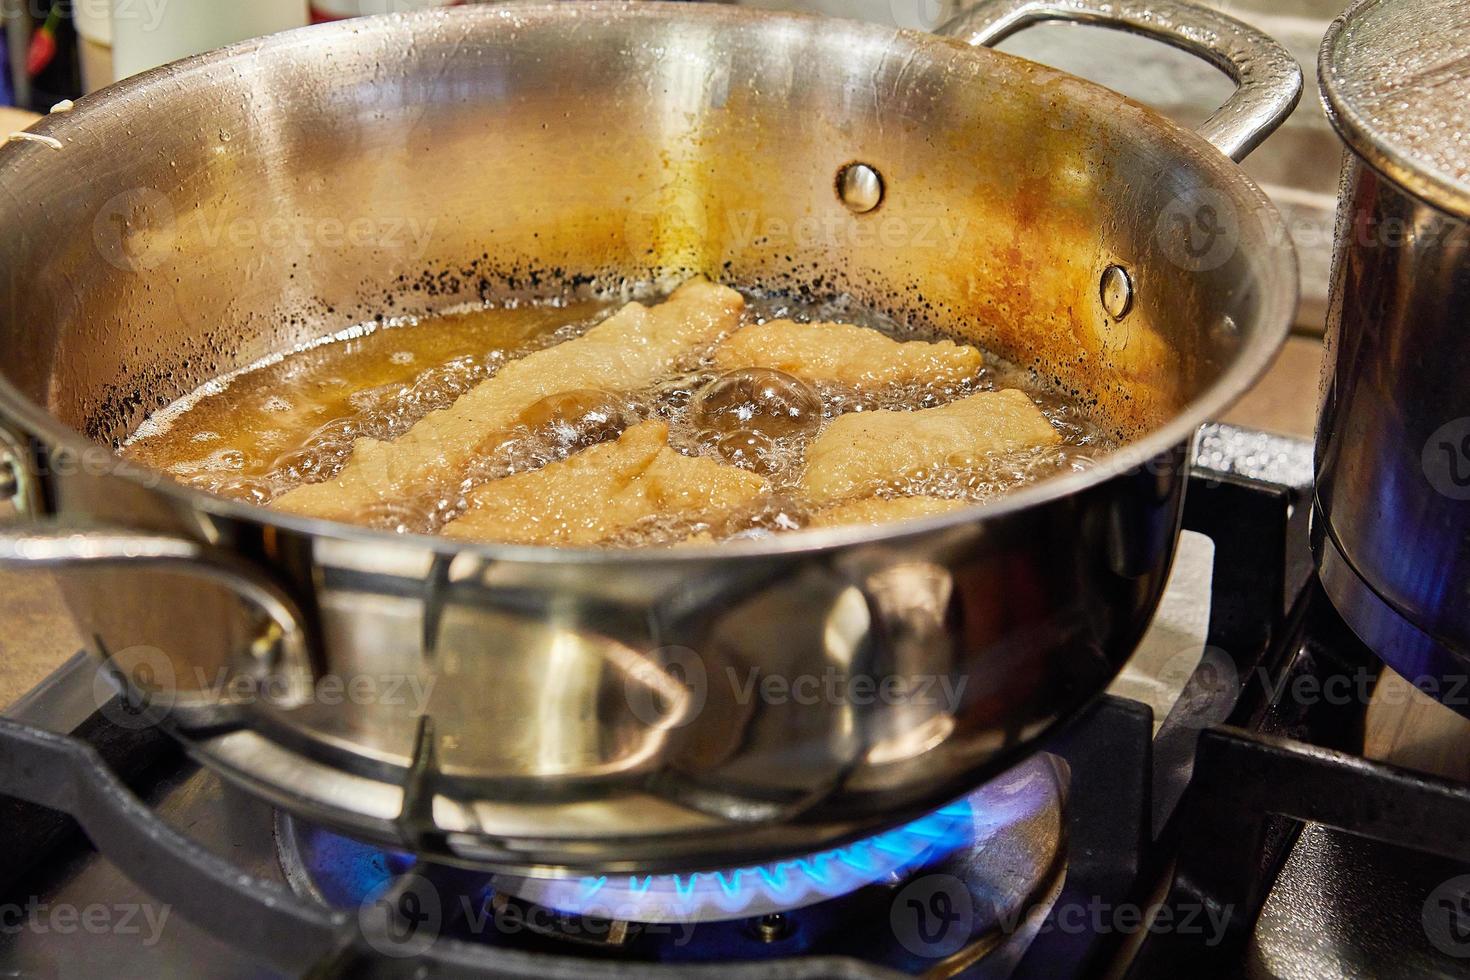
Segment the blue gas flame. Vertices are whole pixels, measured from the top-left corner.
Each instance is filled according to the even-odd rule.
[[[718,921],[799,908],[852,893],[868,885],[896,879],[975,844],[980,833],[978,815],[968,798],[900,827],[848,845],[801,858],[720,871],[662,875],[621,875],[558,879],[490,878],[489,884],[561,913],[638,922]],[[415,862],[411,855],[388,851],[314,827],[305,840],[315,885],[330,904],[352,909],[382,891],[394,877],[409,870]]]
[[[525,898],[562,913],[641,922],[706,921],[744,917],[778,909],[794,909],[841,896],[882,881],[891,880],[938,861],[975,842],[977,834],[975,814],[969,800],[962,800],[903,826],[853,844],[801,858],[722,871],[686,874],[597,876],[562,880],[518,881],[509,889]]]

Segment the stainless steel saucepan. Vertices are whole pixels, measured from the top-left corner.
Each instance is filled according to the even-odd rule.
[[[1327,327],[1330,358],[1318,428],[1312,538],[1323,588],[1352,629],[1391,666],[1430,695],[1470,716],[1470,407],[1470,346],[1466,339],[1466,310],[1470,303],[1470,151],[1463,136],[1470,125],[1470,83],[1463,66],[1470,8],[1455,0],[1358,0],[1332,24],[1320,51],[1321,94],[1329,117],[1346,145]]]
[[[60,566],[68,604],[97,653],[203,761],[293,810],[360,835],[447,858],[527,871],[703,869],[816,850],[933,809],[1002,769],[1109,683],[1152,617],[1177,539],[1188,448],[1197,426],[1248,388],[1284,339],[1296,298],[1295,260],[1275,210],[1235,164],[1293,108],[1301,73],[1279,46],[1228,17],[1178,3],[1005,0],[984,4],[937,36],[713,5],[622,3],[492,5],[315,27],[214,52],[110,87],[0,150],[0,265],[9,279],[0,318],[0,426],[18,519],[0,534],[2,559],[29,568]],[[952,516],[889,528],[832,530],[698,549],[611,552],[466,545],[306,520],[212,497],[121,462],[111,450],[149,414],[216,376],[353,324],[475,300],[601,289],[698,273],[742,287],[837,295],[982,345],[1076,393],[1131,441],[1097,465]],[[1197,54],[1234,76],[1239,89],[1198,135],[1076,77],[985,49],[1039,19],[1089,22],[1149,35]]]

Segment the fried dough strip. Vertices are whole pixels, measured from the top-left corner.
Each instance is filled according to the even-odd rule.
[[[541,469],[490,482],[470,494],[470,510],[443,530],[446,536],[459,539],[528,544],[575,546],[596,545],[652,516],[696,518],[749,504],[768,491],[765,482],[752,473],[708,459],[686,457],[668,447],[668,426],[660,421],[647,421],[628,429],[616,442],[598,445]]]
[[[429,414],[392,443],[359,438],[345,468],[333,480],[300,487],[278,498],[273,505],[290,513],[351,522],[378,506],[404,500],[432,488],[459,481],[474,458],[495,443],[529,407],[545,397],[576,389],[638,390],[672,373],[682,359],[736,328],[745,304],[735,291],[700,279],[685,284],[663,303],[650,308],[633,302],[582,336],[513,361],[445,409]]]
[[[928,470],[964,465],[983,454],[1059,444],[1062,438],[1027,395],[1015,389],[979,393],[938,408],[916,411],[881,411],[854,413],[839,417],[811,444],[802,483],[810,498],[821,501],[835,501],[868,494]]]
[[[946,384],[976,377],[984,362],[980,350],[947,340],[931,343],[922,341],[900,342],[870,328],[838,323],[797,323],[787,319],[743,328],[720,344],[715,353],[716,364],[723,370],[757,367],[778,370],[808,381],[841,383],[862,389],[915,383]]]

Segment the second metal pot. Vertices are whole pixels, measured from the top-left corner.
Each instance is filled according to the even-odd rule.
[[[1463,713],[1470,713],[1470,318],[1470,153],[1458,142],[1470,127],[1470,77],[1463,71],[1464,39],[1470,35],[1470,9],[1458,0],[1363,0],[1335,21],[1322,46],[1320,72],[1328,113],[1347,144],[1328,326],[1329,369],[1318,433],[1317,483],[1313,538],[1324,586],[1341,613],[1362,639],[1400,673]]]

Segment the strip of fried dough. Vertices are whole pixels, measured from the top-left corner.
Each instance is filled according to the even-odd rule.
[[[469,512],[447,526],[443,534],[452,538],[510,543],[574,546],[596,545],[652,516],[696,518],[749,504],[768,491],[764,482],[752,473],[708,459],[686,457],[668,447],[668,426],[660,421],[647,421],[628,429],[617,442],[599,445],[535,471],[490,482],[471,493]]]
[[[315,517],[353,522],[375,506],[402,500],[439,485],[457,483],[473,459],[488,448],[531,406],[547,396],[577,389],[638,390],[672,373],[682,360],[735,328],[744,309],[744,299],[735,291],[700,279],[685,284],[663,303],[650,308],[633,302],[582,336],[513,361],[445,409],[429,414],[393,443],[359,438],[345,468],[335,479],[295,489],[273,502],[280,510]]]
[[[721,343],[714,358],[722,370],[756,367],[778,370],[809,381],[837,382],[862,389],[915,383],[946,384],[977,376],[984,362],[980,350],[947,340],[934,343],[915,341],[902,343],[872,329],[841,323],[797,323],[786,319],[744,328]]]
[[[819,527],[878,525],[918,518],[946,514],[969,506],[969,501],[925,496],[885,498],[873,497],[846,502],[823,510],[813,515],[809,527]]]
[[[811,445],[802,482],[809,496],[816,500],[839,500],[870,493],[924,471],[965,464],[967,460],[990,453],[1058,444],[1062,438],[1028,396],[1017,389],[980,393],[937,408],[919,411],[881,411],[854,413],[838,417]]]

